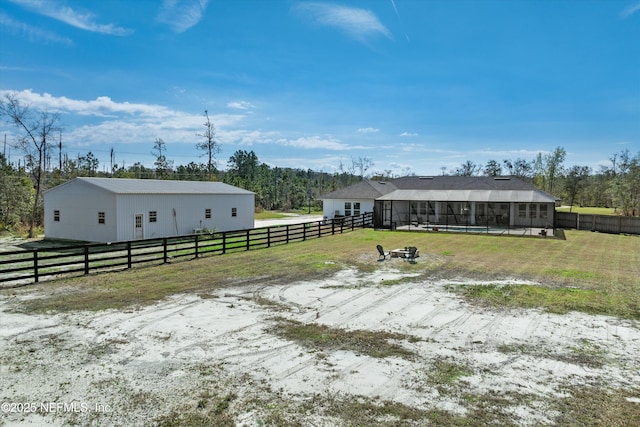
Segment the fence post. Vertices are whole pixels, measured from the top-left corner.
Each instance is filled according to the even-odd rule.
[[[331,221],[332,235],[336,234],[335,233],[335,220],[333,220]]]
[[[89,274],[89,247],[86,243],[84,246],[84,273],[85,275]]]
[[[318,221],[318,238],[322,237],[321,236],[321,221]]]
[[[198,258],[199,256],[199,235],[197,234],[196,233],[194,242],[195,244],[195,258]]]
[[[167,253],[167,238],[163,238],[163,262],[166,263],[167,263],[168,256]]]
[[[250,248],[250,231],[248,228],[246,231],[246,250],[248,251]]]
[[[222,245],[222,254],[226,254],[226,237],[227,233],[225,232],[223,232]]]
[[[129,270],[132,266],[132,256],[131,245],[131,241],[128,241],[127,244],[127,250],[128,266]]]
[[[286,244],[289,244],[289,229],[290,225],[288,223],[286,226]]]
[[[33,249],[33,261],[34,273],[34,277],[35,283],[38,283],[39,279],[38,266],[38,252],[36,248],[34,251]]]
[[[268,227],[267,230],[267,246],[268,248],[271,247],[271,227]]]

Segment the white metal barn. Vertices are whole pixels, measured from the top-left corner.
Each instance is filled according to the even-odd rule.
[[[192,234],[205,230],[224,231],[254,229],[254,193],[228,184],[215,182],[124,179],[112,178],[90,178],[80,177],[48,190],[44,194],[44,215],[45,237],[100,242],[110,242],[167,237]]]

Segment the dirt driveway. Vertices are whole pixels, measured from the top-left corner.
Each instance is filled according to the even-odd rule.
[[[0,400],[3,404],[0,425],[62,425],[69,423],[104,425],[188,425],[201,410],[236,425],[337,425],[370,420],[344,411],[345,404],[403,408],[405,415],[375,415],[375,422],[418,419],[409,414],[439,413],[463,417],[483,404],[470,398],[495,400],[503,417],[516,425],[551,425],[559,414],[552,403],[567,396],[567,388],[579,385],[609,386],[630,390],[625,399],[637,405],[640,400],[640,329],[637,323],[609,317],[579,314],[556,315],[534,310],[488,310],[468,305],[451,288],[481,283],[468,280],[415,281],[391,267],[368,274],[344,269],[329,280],[234,288],[207,295],[179,295],[157,304],[137,310],[38,315],[15,313],[21,300],[41,296],[38,289],[0,292]],[[350,347],[316,347],[282,337],[273,327],[283,321],[322,325],[341,330],[397,333],[400,338],[389,340],[407,351],[408,356],[375,357]],[[510,280],[492,283],[516,283]]]

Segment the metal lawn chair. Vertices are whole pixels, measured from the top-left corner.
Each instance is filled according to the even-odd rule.
[[[409,247],[407,248],[408,252],[405,259],[412,263],[415,263],[415,259],[418,255],[418,251],[417,247]]]
[[[390,253],[391,252],[385,252],[382,246],[378,244],[377,246],[376,246],[379,253],[379,261],[381,257],[383,261],[384,260],[385,260],[388,255],[389,257]]]

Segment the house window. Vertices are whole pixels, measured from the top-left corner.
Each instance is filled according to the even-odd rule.
[[[157,211],[150,211],[149,214],[149,220],[150,224],[152,221],[153,223],[157,222]]]
[[[54,210],[53,214],[53,218],[55,222],[59,222],[60,220],[60,211],[58,210]]]
[[[237,207],[236,209],[235,207],[231,209],[231,216],[233,217],[237,217]]]
[[[345,216],[350,216],[352,215],[351,206],[351,202],[345,202],[344,207],[345,205]]]
[[[537,204],[530,204],[529,209],[530,218],[535,219],[537,218]]]
[[[545,220],[548,218],[548,214],[547,205],[540,205],[540,218]]]
[[[527,205],[525,204],[519,204],[518,206],[519,210],[518,214],[519,218],[526,218],[526,211]]]
[[[98,223],[101,224],[105,224],[105,212],[98,212]]]
[[[360,202],[354,202],[353,204],[354,210],[353,214],[357,216],[358,215],[360,215]]]
[[[212,215],[212,210],[210,208],[206,208],[208,209],[205,209],[205,218],[207,219],[211,219]]]

